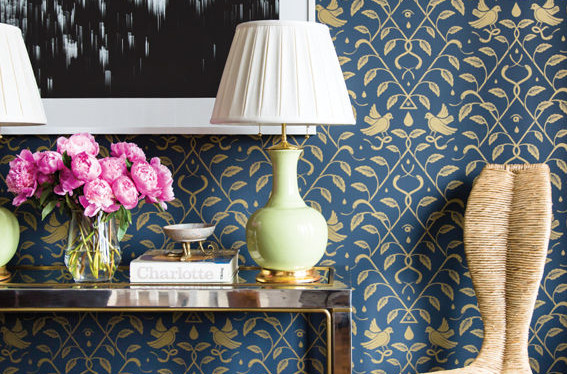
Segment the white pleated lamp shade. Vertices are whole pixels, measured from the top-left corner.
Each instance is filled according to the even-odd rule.
[[[15,126],[46,125],[47,121],[32,67],[20,29],[10,25],[0,23],[0,126]]]
[[[211,123],[216,124],[248,124],[279,125],[283,124],[298,125],[320,124],[325,125],[354,124],[355,120],[345,83],[336,52],[327,26],[312,22],[290,21],[255,21],[238,24],[224,70],[215,102]]]

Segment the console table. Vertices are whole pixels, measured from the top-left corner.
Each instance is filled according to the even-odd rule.
[[[0,312],[23,312],[128,311],[136,312],[199,311],[243,311],[314,313],[323,313],[326,319],[327,341],[327,373],[334,374],[351,373],[351,291],[349,280],[339,279],[333,268],[317,268],[323,279],[317,283],[297,285],[262,284],[255,282],[255,277],[259,269],[254,267],[241,267],[233,283],[201,284],[153,284],[129,283],[127,266],[119,268],[113,281],[108,283],[75,283],[65,268],[61,266],[20,266],[10,269],[15,276],[7,283],[0,283]]]

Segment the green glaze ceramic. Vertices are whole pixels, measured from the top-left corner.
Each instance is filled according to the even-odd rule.
[[[315,266],[322,257],[325,251],[328,236],[327,225],[323,216],[316,210],[307,206],[299,194],[297,182],[297,163],[302,150],[287,149],[283,150],[268,150],[272,161],[273,169],[273,184],[271,196],[265,207],[258,210],[249,218],[246,228],[247,246],[252,259],[263,268],[274,270],[294,271],[307,270]]]
[[[5,266],[11,259],[14,255],[17,249],[20,235],[19,224],[14,214],[6,208],[0,207],[0,238],[2,238],[2,242],[0,246],[0,267]]]

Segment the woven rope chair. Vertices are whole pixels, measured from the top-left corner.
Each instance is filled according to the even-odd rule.
[[[528,353],[529,328],[540,282],[543,274],[552,221],[550,176],[549,167],[543,164],[509,165],[498,165],[490,164],[485,167],[473,185],[467,204],[465,219],[464,237],[465,251],[484,326],[484,339],[480,352],[472,364],[464,368],[438,372],[456,374],[531,374]]]

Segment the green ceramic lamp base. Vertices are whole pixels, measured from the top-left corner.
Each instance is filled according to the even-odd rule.
[[[2,238],[2,242],[0,246],[0,282],[6,282],[10,280],[12,276],[10,272],[6,269],[6,265],[12,258],[16,252],[19,243],[20,229],[16,216],[10,211],[4,207],[0,207],[0,238]]]
[[[273,167],[273,178],[272,193],[269,200],[265,206],[259,209],[249,218],[246,228],[246,234],[248,250],[252,258],[262,269],[257,278],[257,282],[272,283],[302,283],[313,282],[319,279],[319,275],[313,268],[324,255],[328,237],[328,231],[325,219],[318,211],[306,205],[299,193],[297,181],[297,162],[303,150],[287,147],[268,149]]]

